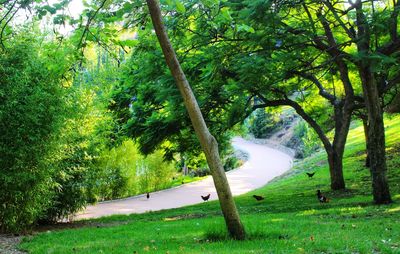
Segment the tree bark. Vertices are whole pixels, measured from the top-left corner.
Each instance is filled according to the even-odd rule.
[[[343,175],[343,152],[341,153],[332,149],[331,151],[327,152],[328,154],[328,160],[330,173],[331,183],[331,189],[334,190],[341,190],[345,189],[345,183]]]
[[[210,168],[216,190],[229,234],[235,239],[241,240],[245,238],[245,233],[244,228],[240,220],[239,214],[233,199],[229,185],[219,156],[218,145],[216,140],[210,133],[207,127],[195,97],[177,58],[170,42],[162,20],[161,12],[158,0],[146,0],[150,13],[154,28],[166,60],[168,66],[175,80],[177,86],[183,98],[185,106],[187,110],[196,134],[199,139],[202,148],[206,156],[207,161]]]
[[[369,67],[370,66],[360,66],[359,70],[361,78],[365,102],[368,114],[368,135],[367,146],[369,158],[374,201],[377,204],[386,204],[392,202],[389,187],[387,176],[387,170],[385,152],[385,134],[383,116],[383,112],[379,98],[379,93],[375,78]]]
[[[370,162],[369,153],[368,144],[369,140],[368,135],[369,130],[368,125],[368,120],[366,116],[361,118],[363,123],[364,132],[366,145],[366,154],[365,167],[369,168],[370,166]]]

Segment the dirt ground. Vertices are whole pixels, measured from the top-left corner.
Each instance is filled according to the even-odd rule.
[[[6,235],[0,235],[0,253],[3,254],[22,254],[27,253],[17,249],[16,246],[19,244],[23,237],[22,236]]]

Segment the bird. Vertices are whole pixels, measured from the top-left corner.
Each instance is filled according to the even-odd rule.
[[[264,197],[257,195],[253,195],[254,198],[258,201],[264,200]]]
[[[317,190],[317,195],[318,199],[320,202],[321,203],[329,203],[330,199],[323,195],[322,194],[320,190]]]
[[[209,194],[205,196],[200,195],[202,196],[201,197],[204,201],[208,201],[210,197],[210,194]]]
[[[146,195],[147,199],[151,198],[150,197],[150,194],[148,192]]]
[[[310,178],[312,178],[314,176],[315,172],[311,173],[306,172],[307,176]]]

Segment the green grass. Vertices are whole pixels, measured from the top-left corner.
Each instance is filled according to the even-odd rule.
[[[400,147],[397,143],[397,138],[400,131],[400,117],[386,120],[389,174],[392,195],[395,203],[383,206],[372,205],[371,186],[369,171],[363,167],[365,158],[364,147],[365,147],[362,126],[354,124],[348,139],[346,155],[344,162],[345,177],[348,190],[341,192],[329,191],[329,175],[324,152],[320,152],[311,157],[297,163],[288,177],[275,181],[264,187],[235,199],[249,238],[244,241],[233,241],[227,238],[224,223],[217,202],[210,202],[188,207],[144,214],[124,216],[114,216],[88,221],[86,227],[64,230],[56,230],[40,233],[32,237],[26,237],[19,247],[32,253],[231,253],[400,253]],[[327,204],[320,204],[316,198],[316,189],[321,189],[332,201]],[[250,196],[256,194],[267,197],[263,201],[257,202]],[[308,179],[304,171],[317,171],[313,179]]]
[[[181,175],[177,177],[172,181],[172,183],[171,187],[175,187],[180,186],[180,185],[189,183],[205,179],[208,176],[200,177],[195,176],[197,177],[185,176]]]

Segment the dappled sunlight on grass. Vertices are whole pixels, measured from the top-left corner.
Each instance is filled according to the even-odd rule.
[[[387,214],[388,213],[400,212],[400,206],[396,206],[398,207],[391,208],[386,210]]]
[[[301,216],[306,215],[314,215],[318,212],[314,209],[309,209],[311,210],[307,210],[299,213],[296,215],[303,215]]]
[[[270,222],[281,222],[286,220],[282,218],[277,218],[275,219],[271,219]]]
[[[349,207],[341,208],[338,210],[342,213],[340,214],[353,213],[358,213],[365,212],[365,208],[358,206],[356,207]]]

